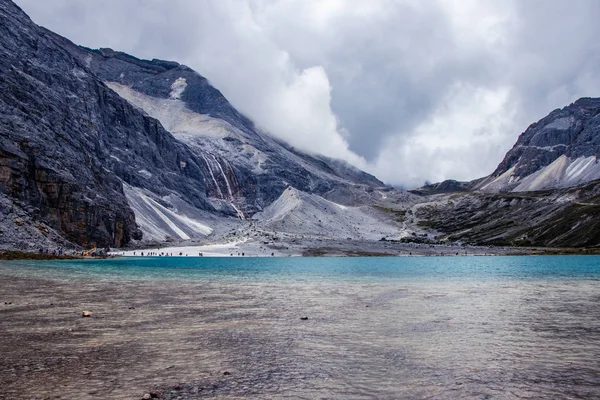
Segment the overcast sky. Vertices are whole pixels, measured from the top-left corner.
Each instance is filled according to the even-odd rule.
[[[15,0],[36,22],[88,48],[109,47],[143,58],[158,58],[178,61],[189,66],[208,78],[236,107],[254,120],[260,127],[302,149],[345,159],[372,173],[387,183],[409,187],[419,186],[424,182],[448,179],[471,180],[491,173],[527,125],[583,96],[600,97],[600,1],[594,0],[235,0]]]

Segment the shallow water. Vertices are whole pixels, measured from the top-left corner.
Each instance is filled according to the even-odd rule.
[[[101,395],[113,398],[140,398],[145,391],[160,390],[165,398],[420,398],[443,399],[468,398],[600,398],[600,256],[541,257],[330,258],[255,259],[227,258],[158,258],[39,263],[15,262],[0,264],[0,300],[11,297],[14,304],[0,309],[1,398],[41,398],[59,395],[72,399]],[[78,318],[82,308],[94,310],[94,318]]]
[[[480,281],[521,280],[600,279],[600,256],[503,256],[493,257],[473,256],[455,257],[358,257],[352,258],[336,257],[304,258],[218,257],[149,257],[61,261],[23,261],[5,262],[3,268],[0,263],[0,271],[30,277],[49,277],[55,279],[74,279],[91,277],[108,280],[120,279],[135,280],[212,280],[216,279],[270,281],[328,281],[351,282],[426,281]]]

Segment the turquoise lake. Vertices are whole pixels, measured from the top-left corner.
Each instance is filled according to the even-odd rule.
[[[600,256],[459,257],[327,258],[155,257],[43,262],[0,262],[0,299],[11,303],[0,308],[0,398],[20,399],[41,398],[139,398],[150,390],[160,391],[163,399],[506,399],[600,399]],[[81,318],[82,310],[94,311],[92,318]]]
[[[33,273],[42,276],[73,278],[89,276],[108,279],[118,278],[131,279],[200,279],[271,280],[332,280],[336,281],[445,280],[521,280],[600,279],[600,256],[470,256],[466,257],[455,256],[451,257],[361,257],[352,258],[332,257],[245,258],[237,257],[139,257],[99,260],[53,261],[15,261],[6,264],[21,266],[23,274]],[[9,268],[14,273],[20,273],[13,268]]]

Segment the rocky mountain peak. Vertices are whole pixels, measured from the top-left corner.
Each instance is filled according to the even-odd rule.
[[[515,145],[507,154],[493,174],[478,185],[480,189],[493,191],[518,190],[524,191],[558,187],[568,187],[600,178],[600,167],[597,162],[600,155],[600,98],[582,98],[568,106],[551,112],[548,116],[531,125],[519,137]]]

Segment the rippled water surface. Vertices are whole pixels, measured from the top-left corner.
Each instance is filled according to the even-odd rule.
[[[504,257],[389,257],[345,258],[341,257],[301,258],[175,257],[155,257],[123,258],[103,260],[51,261],[20,261],[6,263],[12,274],[19,272],[9,265],[18,265],[22,274],[54,277],[74,278],[91,276],[102,279],[182,279],[199,280],[214,279],[272,281],[312,281],[317,280],[350,282],[371,281],[369,282],[444,280],[450,281],[465,280],[482,281],[499,280],[521,280],[600,279],[600,256],[508,256]]]
[[[383,398],[479,399],[490,398],[600,398],[600,257],[590,256],[528,257],[334,258],[157,258],[41,263],[15,262],[0,264],[0,299],[10,298],[14,304],[0,309],[0,387],[0,398],[87,398],[101,394],[110,398],[139,398],[150,390],[160,391],[164,398]],[[79,318],[81,308],[94,310],[94,318]]]

